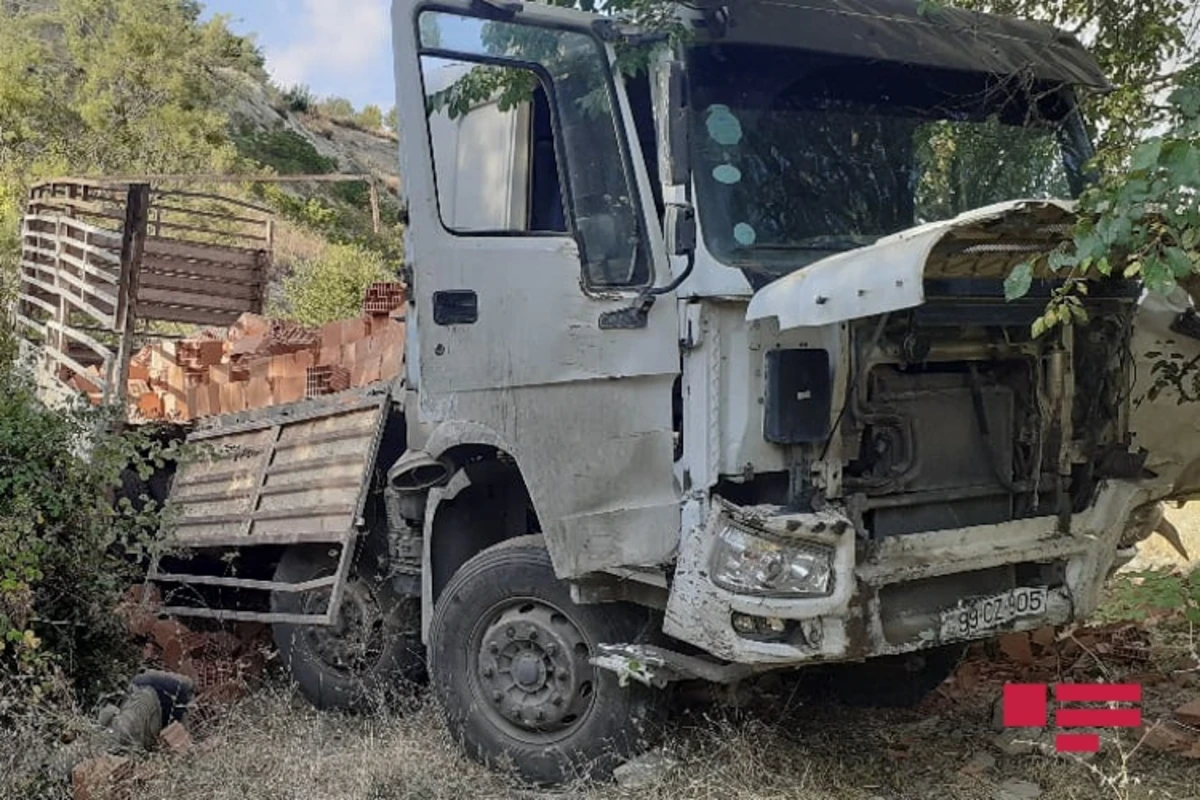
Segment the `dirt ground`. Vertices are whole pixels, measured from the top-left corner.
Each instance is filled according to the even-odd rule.
[[[693,798],[728,800],[1053,800],[1200,799],[1200,760],[1159,752],[1142,743],[1142,730],[1106,735],[1101,754],[1088,763],[1046,750],[1012,755],[998,747],[992,709],[1005,680],[1135,680],[1144,684],[1143,717],[1151,727],[1183,702],[1200,697],[1200,674],[1189,630],[1150,626],[1153,660],[1132,663],[1087,648],[1034,669],[1019,665],[994,644],[975,647],[968,664],[917,709],[900,711],[851,708],[812,693],[787,678],[763,681],[737,705],[689,704],[677,710],[660,751],[670,763],[643,786],[580,785],[554,792],[538,791],[466,760],[450,740],[433,703],[423,694],[403,708],[356,716],[317,713],[278,678],[213,720],[195,726],[196,748],[188,755],[153,755],[139,765],[131,797],[143,800],[465,800],[469,798],[522,798],[590,800]],[[1200,555],[1200,505],[1170,512],[1193,554]],[[1152,542],[1136,568],[1179,563],[1169,547]],[[0,773],[4,771],[5,748],[31,747],[0,730]],[[0,799],[19,796],[6,793],[4,775],[0,774]]]

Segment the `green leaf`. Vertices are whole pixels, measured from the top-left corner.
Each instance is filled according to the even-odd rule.
[[[1142,271],[1147,287],[1153,291],[1164,292],[1168,291],[1175,286],[1173,271],[1165,258],[1161,257],[1155,253],[1148,256],[1143,262]]]
[[[1077,264],[1094,261],[1107,254],[1108,247],[1097,230],[1090,230],[1076,235],[1074,240],[1077,258]]]
[[[1075,253],[1059,249],[1051,253],[1048,259],[1048,265],[1052,271],[1057,272],[1064,268],[1070,268],[1076,266],[1079,262],[1079,256]]]
[[[1005,297],[1007,301],[1012,301],[1025,296],[1031,288],[1033,276],[1033,265],[1029,262],[1025,262],[1016,266],[1004,281]]]
[[[1184,251],[1177,247],[1168,247],[1165,251],[1165,259],[1171,270],[1175,278],[1185,277],[1193,272],[1196,266],[1190,256]]]
[[[1039,338],[1049,329],[1049,323],[1047,318],[1044,314],[1033,322],[1031,328],[1031,336],[1035,339]]]
[[[1131,169],[1138,172],[1148,170],[1157,165],[1164,143],[1161,138],[1154,138],[1138,146],[1134,151],[1131,163]]]
[[[1168,102],[1177,108],[1183,116],[1194,118],[1200,116],[1200,87],[1193,86],[1179,87],[1169,95]]]

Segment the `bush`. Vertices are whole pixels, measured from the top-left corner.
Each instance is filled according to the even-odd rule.
[[[162,452],[152,453],[148,461],[137,454],[149,446],[145,436],[107,434],[106,415],[88,407],[54,412],[39,403],[26,376],[10,366],[0,365],[0,687],[0,700],[0,728],[13,703],[35,700],[61,677],[69,678],[84,697],[92,697],[118,676],[115,670],[128,664],[125,637],[113,613],[120,592],[136,577],[145,574],[127,555],[153,539],[160,520],[152,503],[138,513],[130,502],[114,503],[115,491],[130,463],[146,476]],[[13,696],[14,683],[26,687],[21,695]]]
[[[353,104],[346,98],[333,96],[323,99],[316,107],[317,112],[326,118],[338,121],[352,121],[357,117]]]
[[[286,89],[283,93],[283,100],[289,110],[296,113],[306,113],[310,111],[315,104],[315,99],[311,91],[307,86],[298,84]]]
[[[395,279],[395,273],[387,267],[381,254],[356,245],[331,245],[321,256],[301,261],[290,275],[284,279],[281,306],[273,312],[307,325],[318,326],[331,321],[355,317],[360,314],[366,289],[372,283]]]
[[[309,140],[289,129],[262,131],[246,129],[234,137],[239,154],[264,166],[270,167],[282,175],[327,174],[335,172],[339,165],[336,159],[321,155]]]
[[[357,115],[355,121],[361,127],[371,131],[377,131],[383,128],[384,122],[383,112],[377,105],[368,105]]]
[[[327,197],[312,197],[302,198],[286,192],[280,186],[259,184],[252,189],[253,195],[275,209],[279,215],[333,243],[365,249],[383,259],[385,263],[400,263],[403,258],[402,240],[397,230],[385,228],[379,235],[374,232],[369,206],[369,192],[362,183],[333,184],[326,192]],[[385,222],[394,207],[387,204],[388,196],[385,192],[383,211]],[[284,313],[285,302],[279,312]]]

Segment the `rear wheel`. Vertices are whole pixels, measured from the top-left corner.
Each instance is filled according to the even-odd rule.
[[[431,681],[452,733],[474,758],[490,765],[511,762],[523,779],[542,784],[558,784],[580,777],[607,778],[619,763],[649,745],[654,731],[652,715],[658,693],[639,684],[621,687],[615,674],[589,664],[599,644],[637,642],[653,634],[650,612],[629,604],[574,605],[566,584],[556,579],[541,537],[521,537],[495,546],[471,558],[452,578],[438,600],[429,636]]]
[[[424,676],[424,658],[420,643],[420,599],[397,596],[388,583],[374,579],[362,568],[353,570],[345,586],[335,625],[324,626],[277,623],[272,626],[275,642],[290,673],[304,696],[318,708],[330,710],[351,710],[390,695]],[[336,548],[295,547],[286,551],[275,572],[275,581],[297,583],[336,574],[339,554]],[[271,603],[273,613],[322,614],[328,608],[330,589],[300,593],[273,593]]]

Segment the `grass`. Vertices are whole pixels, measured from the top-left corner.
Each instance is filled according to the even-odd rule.
[[[632,791],[616,785],[577,785],[558,792],[539,791],[467,760],[450,739],[431,700],[421,695],[404,708],[357,716],[317,713],[281,682],[273,683],[224,713],[195,727],[197,750],[186,756],[156,754],[141,761],[133,796],[139,800],[451,800],[509,798],[591,800],[701,798],[719,800],[995,800],[1006,780],[1031,781],[1043,789],[1042,800],[1093,800],[1109,796],[1135,800],[1196,798],[1200,781],[1200,763],[1140,749],[1125,763],[1110,744],[1091,766],[1048,755],[1006,757],[992,749],[991,706],[1000,684],[982,686],[964,700],[935,695],[918,710],[892,711],[847,708],[803,694],[787,679],[759,683],[739,708],[692,705],[678,711],[663,749],[675,764],[648,786]],[[1200,694],[1200,681],[1188,687],[1168,681],[1166,686],[1148,686],[1146,712],[1149,719],[1168,712],[1183,694]],[[48,752],[45,729],[13,740],[0,733],[0,753],[16,754],[26,770],[34,760],[30,751]],[[0,798],[62,797],[43,785],[35,795],[4,781],[15,773],[8,769],[0,777]],[[1121,795],[1102,794],[1097,776],[1122,774],[1137,782]],[[981,772],[964,768],[982,753],[994,755],[996,763]],[[1137,741],[1126,737],[1126,752]]]
[[[735,705],[679,700],[662,750],[674,763],[646,787],[582,784],[551,793],[524,786],[502,771],[490,771],[466,759],[452,742],[432,701],[423,693],[402,707],[356,716],[316,713],[277,674],[252,697],[193,726],[198,748],[187,756],[156,754],[141,760],[132,796],[138,800],[455,800],[505,798],[593,800],[927,800],[1002,800],[1001,787],[1014,780],[1037,784],[1043,800],[1193,800],[1200,797],[1200,762],[1139,747],[1140,731],[1126,731],[1088,764],[1046,753],[1007,757],[993,747],[992,704],[1018,668],[988,659],[976,648],[985,675],[967,691],[939,690],[914,711],[849,708],[806,692],[802,684],[784,675],[763,679],[740,695]],[[1196,634],[1181,614],[1161,608],[1184,596],[1191,598],[1198,581],[1182,572],[1123,573],[1113,584],[1100,617],[1113,620],[1149,608],[1146,622],[1154,645],[1150,664],[1123,663],[1100,654],[1060,667],[1062,680],[1135,680],[1144,684],[1143,714],[1148,723],[1168,718],[1173,708],[1200,695]],[[80,716],[64,715],[0,729],[0,798],[51,800],[67,796],[62,789],[32,780],[38,764],[69,731],[82,729]]]

